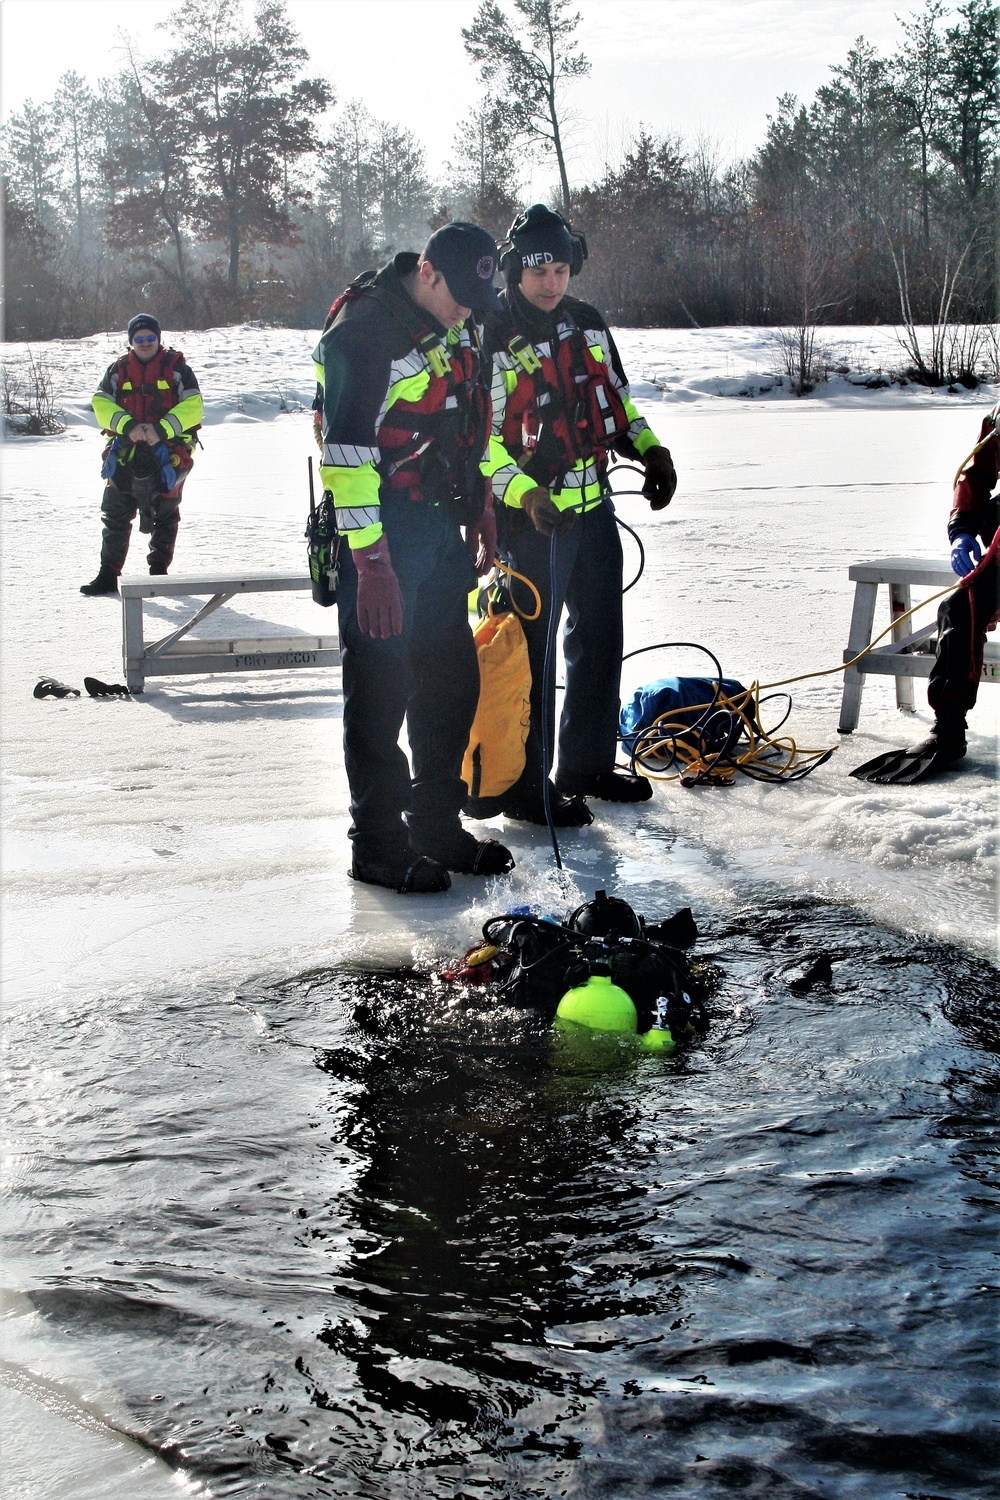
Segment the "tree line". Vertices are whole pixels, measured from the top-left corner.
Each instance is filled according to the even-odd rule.
[[[330,81],[310,74],[309,59],[280,0],[260,0],[249,16],[239,0],[194,0],[170,17],[170,48],[151,59],[122,37],[122,67],[95,86],[69,71],[46,103],[28,102],[8,119],[2,137],[8,339],[78,336],[120,325],[139,306],[155,308],[165,325],[180,328],[254,319],[305,328],[319,325],[332,298],[353,276],[401,248],[419,248],[432,229],[453,218],[473,218],[501,238],[523,200],[519,179],[525,153],[552,158],[560,183],[554,201],[588,237],[590,257],[575,290],[599,303],[616,323],[652,326],[900,321],[901,296],[916,322],[942,312],[962,321],[996,321],[1000,304],[1000,93],[998,53],[1000,10],[994,0],[965,0],[950,12],[937,0],[902,21],[899,49],[886,58],[861,37],[809,102],[779,97],[758,150],[729,162],[711,140],[657,135],[642,126],[598,182],[573,183],[566,159],[567,86],[589,72],[569,0],[483,0],[463,42],[484,86],[479,106],[458,128],[451,159],[433,169],[413,132],[372,115],[357,98],[338,104]]]

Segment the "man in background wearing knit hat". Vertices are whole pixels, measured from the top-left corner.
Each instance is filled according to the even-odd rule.
[[[548,806],[556,826],[582,826],[593,821],[585,797],[636,803],[650,796],[651,783],[616,767],[622,645],[622,548],[605,480],[611,450],[645,469],[643,491],[655,511],[669,504],[677,483],[671,458],[632,403],[619,355],[604,319],[595,307],[567,295],[570,278],[581,270],[587,247],[560,215],[537,203],[514,221],[501,262],[507,285],[501,296],[504,311],[487,326],[488,349],[493,352],[493,423],[489,463],[501,556],[535,585],[542,603],[536,619],[523,619],[532,676],[530,719],[525,771],[504,797],[467,802],[465,812],[476,817],[504,816],[545,824],[542,713],[547,698],[549,726],[555,725],[554,672],[546,684],[544,670],[550,609],[569,614],[564,635],[565,691],[558,735],[558,767]],[[550,563],[552,533],[557,534],[554,589]]]
[[[102,502],[103,536],[99,574],[79,591],[87,596],[115,593],[128,550],[132,523],[138,512],[142,532],[150,535],[148,562],[150,575],[166,575],[172,559],[179,522],[179,508],[184,481],[193,463],[192,452],[203,413],[203,403],[196,377],[179,351],[162,347],[160,323],[149,313],[140,313],[131,319],[127,328],[128,350],[109,366],[91,403],[98,423],[109,439],[103,455],[102,477],[107,481]]]

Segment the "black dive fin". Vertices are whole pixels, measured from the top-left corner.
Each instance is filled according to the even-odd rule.
[[[902,765],[887,780],[893,785],[911,785],[936,778],[954,767],[957,762],[955,757],[942,754],[939,749],[926,749],[919,747],[905,754]]]
[[[130,697],[129,688],[122,684],[107,684],[98,679],[89,676],[84,678],[85,689],[92,698],[105,697]]]
[[[890,781],[894,772],[900,769],[906,759],[908,753],[905,748],[883,753],[861,764],[849,773],[851,777],[876,783],[886,783]]]
[[[863,764],[850,773],[853,777],[877,784],[890,785],[912,785],[938,777],[954,767],[964,754],[964,747],[958,755],[943,750],[940,743],[932,737],[927,741],[911,748],[889,752]]]
[[[33,696],[39,699],[49,697],[63,698],[72,697],[80,697],[79,689],[71,687],[51,677],[42,677],[33,690]]]

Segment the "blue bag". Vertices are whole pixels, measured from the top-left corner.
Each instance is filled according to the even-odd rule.
[[[631,701],[622,705],[619,727],[623,748],[631,754],[637,737],[663,714],[680,712],[677,719],[689,727],[709,716],[707,706],[715,699],[717,680],[705,677],[666,677],[644,684],[635,690]],[[734,698],[746,693],[746,688],[736,679],[722,679],[721,688],[723,695]]]

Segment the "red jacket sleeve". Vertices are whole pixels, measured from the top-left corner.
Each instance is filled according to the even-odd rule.
[[[962,470],[955,485],[952,510],[949,518],[948,529],[949,540],[962,533],[978,535],[988,544],[992,538],[996,525],[996,509],[988,504],[994,487],[1000,474],[1000,405],[982,422],[978,450]]]

